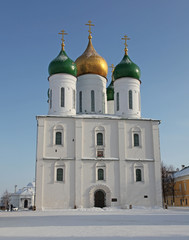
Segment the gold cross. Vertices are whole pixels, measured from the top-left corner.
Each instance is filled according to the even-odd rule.
[[[89,20],[87,24],[84,25],[90,26],[89,27],[89,31],[88,29],[89,35],[89,39],[91,39],[92,38],[91,33],[92,33],[91,30],[91,26],[95,26],[95,25],[91,23],[93,22]]]
[[[63,36],[68,34],[63,30],[62,29],[60,33],[57,33],[62,35],[61,41],[62,39],[62,45],[61,43],[62,49],[64,52],[64,46],[65,46],[64,42],[65,42],[64,38],[65,37]]]
[[[128,47],[127,43],[128,42],[126,41],[131,39],[127,37],[129,36],[125,35],[123,39],[122,37],[122,40],[125,40],[124,46],[125,44],[125,54],[128,55],[128,50],[127,45]]]
[[[115,69],[114,64],[112,64],[109,66],[112,70],[111,71],[113,75],[114,69]]]

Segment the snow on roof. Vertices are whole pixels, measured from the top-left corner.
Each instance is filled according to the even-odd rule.
[[[35,182],[34,181],[29,183],[28,183],[27,187],[32,187],[30,188],[35,187]]]
[[[189,166],[188,166],[183,169],[175,173],[174,174],[174,178],[180,177],[184,176],[189,175]]]

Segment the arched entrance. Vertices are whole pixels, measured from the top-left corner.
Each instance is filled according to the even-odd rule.
[[[28,200],[24,200],[24,208],[28,208]]]
[[[106,195],[104,191],[102,190],[97,190],[94,194],[94,205],[95,207],[99,207],[102,208],[106,206],[105,203],[105,195]]]

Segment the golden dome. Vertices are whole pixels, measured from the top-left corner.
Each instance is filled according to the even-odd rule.
[[[79,76],[85,74],[97,74],[101,76],[106,77],[108,72],[108,67],[107,63],[104,58],[103,58],[97,53],[92,44],[91,38],[93,37],[91,36],[89,36],[89,42],[87,47],[85,51],[81,56],[77,58],[75,62],[77,66],[77,76]]]

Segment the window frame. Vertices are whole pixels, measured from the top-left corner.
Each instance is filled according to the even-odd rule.
[[[135,175],[136,179],[136,182],[142,182],[142,172],[141,168],[136,168],[135,171],[136,177]],[[138,176],[138,174],[139,174],[139,175]]]
[[[120,109],[119,95],[119,92],[117,92],[116,95],[116,111],[119,111]]]
[[[82,112],[82,91],[79,91],[79,112]]]
[[[129,90],[129,109],[132,110],[133,108],[133,94],[132,90]]]
[[[56,131],[55,136],[55,145],[62,145],[62,132],[60,131]],[[59,133],[60,136],[58,136]],[[60,141],[60,142],[59,143],[59,141]]]
[[[136,147],[141,148],[142,148],[142,129],[141,131],[140,127],[134,127],[132,128],[131,129],[131,147],[133,148],[138,148]],[[136,135],[138,135],[138,145],[136,145],[135,138]]]
[[[56,181],[59,182],[63,182],[64,178],[64,169],[62,167],[58,167],[56,170]],[[61,174],[60,176],[60,172],[59,174],[58,171],[61,170]],[[58,177],[60,177],[61,176],[61,180],[58,179]]]
[[[61,87],[61,107],[65,107],[65,88],[63,87]]]
[[[61,125],[55,125],[53,129],[53,145],[56,147],[60,147],[64,146],[64,127]],[[57,134],[58,132],[61,133],[61,144],[57,144],[57,140],[56,142],[57,139],[56,136],[57,138]]]
[[[98,181],[103,181],[104,179],[104,169],[99,167],[97,170],[97,175]]]
[[[134,177],[134,182],[137,183],[144,183],[144,165],[142,163],[138,162],[139,163],[135,163],[134,166],[134,173],[133,171]],[[138,180],[137,175],[137,170],[140,170],[140,180]]]
[[[56,162],[54,166],[54,182],[56,183],[61,183],[59,184],[64,183],[65,183],[66,168],[64,162],[62,161],[58,161],[60,162]],[[62,169],[62,180],[59,180],[57,179],[58,175],[57,177],[58,169]]]
[[[99,146],[104,146],[104,144],[103,133],[101,132],[97,132],[96,137],[96,145]],[[101,138],[98,137],[101,136]]]
[[[134,148],[135,147],[139,147],[140,145],[140,137],[138,133],[134,133],[133,136],[134,143],[133,141]]]
[[[93,90],[91,90],[91,112],[95,112],[95,91]]]
[[[98,162],[96,165],[96,179],[97,183],[99,181],[106,181],[106,164],[103,162]],[[103,172],[103,179],[99,179],[99,170],[102,170]]]

